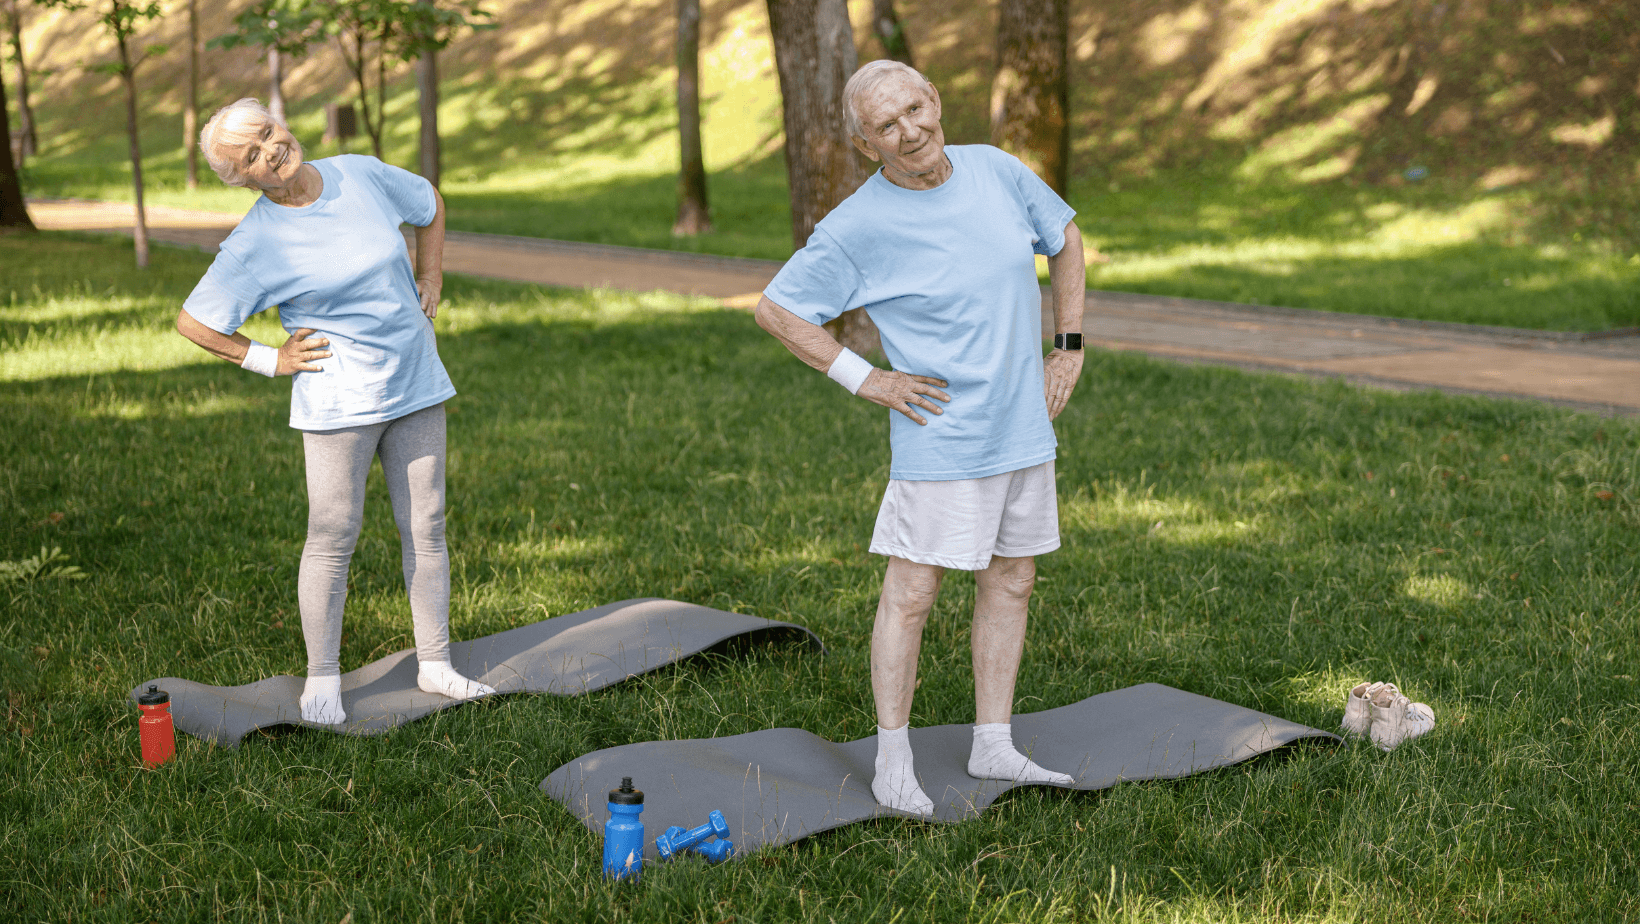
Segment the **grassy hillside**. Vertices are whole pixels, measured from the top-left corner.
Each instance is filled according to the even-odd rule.
[[[1071,199],[1086,235],[1110,260],[1089,270],[1094,286],[1303,307],[1559,329],[1597,329],[1640,324],[1640,231],[1635,228],[1640,52],[1617,4],[1325,0],[1076,3],[1071,32],[1074,131]],[[447,195],[455,228],[774,257],[790,253],[778,95],[763,5],[752,0],[707,0],[703,28],[705,146],[718,233],[692,241],[670,239],[676,155],[672,106],[671,4],[665,0],[493,0],[498,29],[462,38],[443,59]],[[46,152],[27,173],[32,194],[130,196],[115,82],[85,69],[110,55],[81,14],[34,14],[26,35],[38,63],[54,70],[38,91]],[[959,144],[986,140],[995,12],[980,0],[902,0],[900,7],[916,54],[943,92],[948,137]],[[181,190],[182,18],[172,15],[143,37],[171,48],[144,67],[145,148],[156,202],[243,209],[249,195],[215,187]],[[319,153],[322,104],[352,95],[335,49],[323,48],[296,66],[287,86],[295,129]],[[207,52],[209,103],[266,93],[265,66],[252,52]],[[393,75],[386,157],[407,167],[414,163],[414,89],[406,67]],[[865,27],[868,2],[852,9],[863,59],[879,52]],[[239,3],[208,11],[204,35],[219,34]]]

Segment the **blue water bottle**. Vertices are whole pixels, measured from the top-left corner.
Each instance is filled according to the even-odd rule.
[[[617,879],[636,878],[641,874],[645,842],[643,825],[638,817],[643,809],[644,793],[633,788],[631,777],[623,777],[619,788],[608,793],[609,818],[604,828],[604,877]]]

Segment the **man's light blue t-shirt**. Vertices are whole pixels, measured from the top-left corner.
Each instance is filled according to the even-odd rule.
[[[311,162],[323,178],[323,190],[315,203],[289,208],[260,197],[221,247],[218,256],[182,307],[205,326],[231,336],[252,315],[278,304],[281,324],[289,334],[306,327],[329,339],[332,356],[313,363],[323,370],[293,375],[290,427],[305,430],[330,430],[389,421],[447,400],[456,392],[438,356],[432,322],[423,314],[400,224],[426,226],[434,220],[437,207],[433,186],[421,177],[366,155],[344,155]]]
[[[922,411],[925,427],[891,410],[892,480],[937,481],[980,478],[1033,466],[1054,459],[1057,442],[1046,410],[1042,365],[1041,296],[1033,254],[1057,255],[1074,210],[1016,158],[989,145],[946,146],[953,174],[937,188],[918,191],[895,186],[878,172],[818,224],[805,247],[789,260],[764,292],[771,301],[812,323],[823,324],[850,308],[864,307],[880,331],[884,351],[895,370],[949,381],[943,416]]]

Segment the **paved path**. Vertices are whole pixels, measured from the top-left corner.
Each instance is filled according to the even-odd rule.
[[[1578,335],[1424,322],[1090,290],[1084,331],[1095,345],[1185,361],[1343,378],[1362,384],[1401,389],[1434,388],[1450,392],[1542,400],[1608,415],[1640,416],[1640,331]],[[554,286],[611,288],[641,291],[658,289],[717,298],[730,306],[750,308],[781,264],[775,262],[450,231],[446,240],[445,269],[451,272]],[[152,206],[149,210],[150,236],[154,241],[196,246],[213,253],[239,216]],[[34,201],[28,207],[40,228],[129,233],[131,208],[122,204],[78,201]],[[1051,331],[1051,319],[1044,308],[1044,328]]]

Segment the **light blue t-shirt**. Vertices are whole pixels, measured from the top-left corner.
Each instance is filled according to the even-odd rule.
[[[1055,458],[1056,443],[1043,392],[1041,301],[1033,254],[1055,255],[1064,246],[1064,230],[1075,211],[1015,157],[988,145],[946,146],[953,174],[937,188],[918,191],[895,186],[878,172],[818,224],[805,247],[789,260],[764,292],[772,302],[817,325],[862,306],[880,330],[884,351],[895,370],[948,380],[942,416],[921,411],[926,427],[891,410],[892,480],[937,481],[978,478],[1026,468]]]
[[[205,326],[231,336],[252,315],[278,304],[281,324],[288,333],[308,327],[329,338],[332,356],[315,362],[322,370],[293,375],[290,427],[305,430],[330,430],[389,421],[450,399],[456,392],[438,356],[432,322],[422,311],[400,223],[424,227],[434,220],[437,206],[433,187],[425,179],[366,155],[344,155],[311,162],[323,178],[323,190],[315,203],[289,208],[260,197],[222,245],[217,257],[182,307]]]

